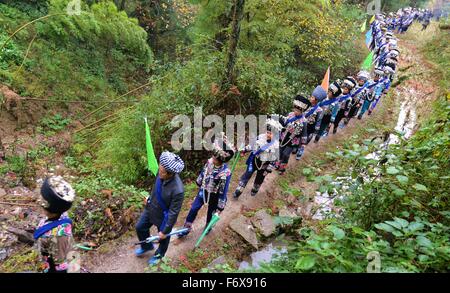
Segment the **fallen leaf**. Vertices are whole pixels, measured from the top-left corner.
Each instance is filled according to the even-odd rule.
[[[216,83],[212,83],[211,87],[211,91],[212,95],[216,96],[220,91],[219,87]]]
[[[114,218],[113,216],[110,208],[106,208],[105,211],[106,216],[110,219],[111,222],[114,222]]]
[[[241,93],[238,88],[237,86],[233,86],[230,88],[228,93],[231,94],[238,96],[242,95],[241,94]]]
[[[104,189],[106,190],[101,190],[101,193],[109,199],[113,198],[112,197],[112,190]]]

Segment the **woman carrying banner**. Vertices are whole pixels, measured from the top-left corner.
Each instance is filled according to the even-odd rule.
[[[156,265],[164,256],[169,246],[170,238],[165,236],[171,232],[177,220],[184,198],[184,188],[183,183],[179,175],[184,168],[184,162],[179,156],[170,152],[163,152],[160,157],[158,175],[150,195],[145,202],[145,208],[136,226],[136,230],[139,241],[143,241],[150,236],[149,230],[151,226],[155,225],[158,229],[160,239],[158,248],[152,258],[148,261],[149,265]],[[136,249],[135,253],[138,257],[143,255],[154,248],[152,243],[143,243],[140,248]]]

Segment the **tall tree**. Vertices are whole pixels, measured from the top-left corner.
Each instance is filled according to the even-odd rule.
[[[235,70],[235,66],[237,57],[237,47],[239,40],[240,33],[241,27],[241,22],[243,18],[244,14],[245,0],[234,0],[232,11],[233,12],[232,16],[231,33],[229,41],[229,49],[227,53],[227,57],[226,70],[225,80],[224,84],[233,85],[236,83],[236,78],[237,78]]]

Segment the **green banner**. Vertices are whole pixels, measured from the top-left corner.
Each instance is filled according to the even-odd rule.
[[[152,172],[154,176],[156,176],[158,171],[158,163],[154,152],[150,134],[150,130],[147,122],[147,118],[144,118],[145,122],[146,136],[146,147],[147,153],[148,169]]]
[[[220,218],[218,214],[219,213],[215,213],[209,223],[205,230],[204,230],[202,234],[195,245],[195,247],[198,247],[201,242],[204,238],[208,232],[208,231],[212,229],[212,228],[220,219]]]
[[[369,71],[371,70],[373,61],[373,52],[371,52],[366,58],[361,66],[361,69]]]

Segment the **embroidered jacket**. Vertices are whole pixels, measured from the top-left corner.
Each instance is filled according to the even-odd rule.
[[[67,254],[73,249],[73,244],[72,225],[69,223],[64,223],[48,231],[37,240],[37,248],[41,255],[43,260],[44,272],[61,271],[66,271],[68,268]],[[37,228],[37,229],[51,222],[47,218],[41,220]],[[63,213],[59,219],[69,218],[68,217],[67,213]]]
[[[228,189],[229,183],[229,178],[231,175],[231,171],[225,163],[216,168],[211,157],[204,166],[201,172],[196,181],[197,185],[202,189],[210,194],[216,194],[219,196],[219,200],[223,203],[227,202],[227,198],[226,194]]]
[[[292,112],[286,116],[279,116],[280,123],[284,126],[284,130],[282,131],[280,139],[281,142],[279,147],[283,147],[287,145],[294,146],[298,146],[301,144],[306,144],[307,140],[307,120],[303,117],[293,122],[289,122],[289,119],[295,118],[295,114]]]
[[[265,162],[274,162],[278,160],[279,145],[279,141],[274,141],[274,143],[264,151],[258,154],[257,157],[260,161]],[[267,139],[267,135],[266,134],[262,134],[257,137],[257,138],[253,146],[249,145],[245,147],[245,151],[249,152],[252,151],[256,152],[258,151],[263,147],[269,144],[270,143]]]

